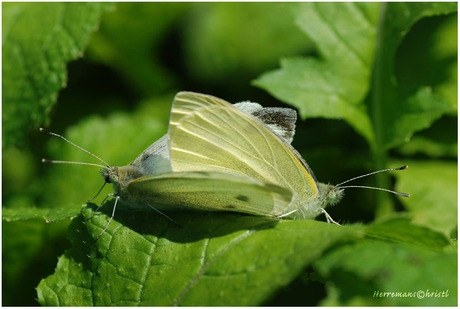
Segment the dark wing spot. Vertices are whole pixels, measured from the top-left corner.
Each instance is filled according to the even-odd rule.
[[[244,202],[248,202],[249,201],[249,197],[248,197],[244,195],[238,195],[236,198],[236,199]]]
[[[144,155],[146,154],[142,155],[141,160],[141,162],[143,162],[147,160],[150,156],[151,155]]]
[[[236,209],[236,207],[232,205],[227,205],[223,207],[226,207],[224,208],[231,209]]]

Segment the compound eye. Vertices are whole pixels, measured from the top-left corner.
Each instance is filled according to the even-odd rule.
[[[107,183],[111,183],[109,176],[107,176],[109,175],[105,176],[105,182]]]

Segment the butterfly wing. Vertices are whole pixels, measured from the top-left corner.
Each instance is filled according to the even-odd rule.
[[[127,188],[130,195],[138,197],[139,201],[148,203],[156,207],[159,205],[192,208],[213,211],[233,211],[250,214],[260,215],[275,216],[280,214],[280,209],[284,209],[291,203],[292,193],[288,190],[272,184],[264,184],[245,176],[222,172],[176,172],[142,177],[130,182]]]
[[[256,118],[274,132],[277,136],[281,138],[285,141],[290,144],[292,143],[295,132],[295,125],[297,118],[297,114],[295,110],[290,108],[272,107],[264,107],[257,103],[247,101],[243,102],[237,103],[233,105],[240,110]]]
[[[169,154],[168,143],[169,136],[166,134],[150,146],[137,157],[130,165],[130,166],[134,167],[138,174],[143,175],[151,175],[156,174],[167,173],[171,172],[171,167]]]
[[[226,101],[210,96],[187,92],[181,92],[176,96],[173,105],[169,130],[170,138],[169,144],[171,160],[173,171],[220,171],[245,175],[264,183],[274,184],[287,189],[295,194],[294,201],[307,203],[316,197],[318,190],[312,173],[305,162],[295,150],[287,143],[282,140],[261,122],[240,110]],[[294,203],[288,208],[281,211],[285,212],[299,206]]]

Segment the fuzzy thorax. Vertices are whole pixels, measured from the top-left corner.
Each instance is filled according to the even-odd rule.
[[[293,205],[293,209],[299,209],[295,212],[289,217],[295,220],[298,219],[313,219],[324,212],[322,210],[328,206],[333,206],[339,202],[343,195],[343,190],[335,186],[321,183],[317,183],[318,193],[312,200],[305,202],[305,197],[300,197],[297,202],[297,203]]]
[[[128,166],[116,167],[109,167],[101,170],[101,174],[104,179],[107,183],[113,183],[114,193],[119,196],[126,199],[127,195],[127,187],[130,182],[138,178],[143,176],[136,169],[129,165]]]

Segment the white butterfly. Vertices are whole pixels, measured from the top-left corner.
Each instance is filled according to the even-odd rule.
[[[212,96],[190,92],[180,92],[175,97],[172,108],[168,133],[153,144],[128,166],[111,166],[96,156],[91,154],[105,164],[101,172],[106,182],[113,184],[114,192],[107,197],[114,196],[135,207],[150,207],[166,216],[161,210],[177,207],[198,209],[209,211],[231,211],[255,215],[277,217],[291,217],[295,219],[312,219],[324,212],[328,222],[334,222],[324,209],[326,206],[335,204],[342,198],[344,188],[361,186],[336,186],[319,183],[306,162],[291,145],[295,128],[296,112],[288,108],[265,108],[256,103],[246,102],[233,105],[221,99]],[[56,134],[42,129],[42,131],[62,138],[82,150],[87,151]],[[349,181],[379,172],[380,171],[353,178]],[[383,189],[378,189],[406,196],[405,194]],[[46,160],[46,162],[63,163],[67,162]],[[404,169],[406,166],[388,170]]]

